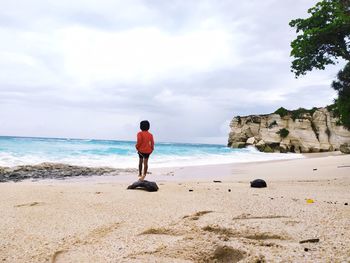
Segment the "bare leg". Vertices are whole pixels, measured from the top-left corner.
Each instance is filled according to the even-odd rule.
[[[141,158],[139,158],[139,178],[143,177],[142,176],[142,171],[143,159]]]
[[[147,174],[148,166],[148,158],[145,158],[143,159],[144,171],[143,176],[139,179],[144,180]]]
[[[144,159],[144,176],[146,176],[148,169],[148,158],[146,159]]]

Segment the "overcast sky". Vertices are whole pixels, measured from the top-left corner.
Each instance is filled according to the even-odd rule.
[[[302,107],[324,106],[331,103],[335,94],[329,86],[340,66],[329,67],[326,71],[316,71],[298,79],[290,72],[290,42],[297,36],[287,23],[292,19],[307,16],[307,10],[318,1],[306,0],[253,0],[249,1],[223,0],[143,0],[0,0],[0,135],[7,135],[134,140],[141,120],[149,119],[156,141],[217,143],[226,144],[230,120],[237,115],[260,114],[274,112],[280,106],[291,109]]]

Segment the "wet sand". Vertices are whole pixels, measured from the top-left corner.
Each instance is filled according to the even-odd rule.
[[[262,163],[153,169],[146,179],[156,180],[160,188],[159,192],[151,193],[140,190],[126,190],[127,185],[135,180],[138,176],[128,174],[111,177],[98,177],[63,180],[46,180],[34,182],[0,183],[1,200],[0,205],[0,261],[5,262],[214,262],[330,262],[350,262],[350,155],[327,156],[321,155],[313,158]],[[265,179],[269,187],[261,189],[249,188],[249,181],[257,178]]]

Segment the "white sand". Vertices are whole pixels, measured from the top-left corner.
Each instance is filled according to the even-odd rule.
[[[138,176],[99,177],[61,181],[48,180],[36,182],[0,183],[0,261],[5,262],[211,262],[215,260],[219,262],[274,262],[350,262],[350,205],[344,205],[350,202],[350,156],[324,156],[313,158],[275,162],[178,168],[156,169],[146,179],[158,181],[160,191],[151,193],[140,190],[125,190],[128,184]],[[258,178],[266,179],[268,186],[264,189],[253,189],[249,187],[249,180]],[[318,238],[320,242],[299,244],[300,240]],[[307,198],[313,199],[314,203],[306,203]],[[214,179],[223,183],[213,183]]]

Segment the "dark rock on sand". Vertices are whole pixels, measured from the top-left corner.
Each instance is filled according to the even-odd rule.
[[[159,189],[156,183],[154,182],[149,181],[145,180],[141,181],[140,180],[133,183],[133,184],[128,186],[127,189],[141,189],[151,192],[159,191],[157,190]]]
[[[345,154],[350,154],[350,143],[347,143],[340,145],[340,151]]]
[[[21,181],[25,179],[62,179],[70,177],[83,176],[87,176],[116,175],[122,172],[135,172],[130,169],[117,169],[105,167],[86,167],[63,164],[55,163],[44,163],[36,165],[27,165],[12,167],[0,167],[0,182],[15,181],[13,182]]]
[[[262,188],[267,187],[267,185],[265,181],[261,179],[258,179],[254,180],[250,182],[250,186],[254,188]]]

